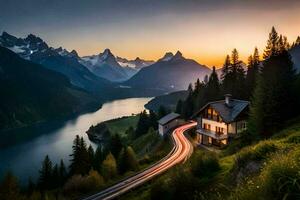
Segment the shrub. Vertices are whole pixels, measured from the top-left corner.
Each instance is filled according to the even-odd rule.
[[[104,176],[106,180],[113,178],[117,175],[117,165],[116,160],[112,154],[110,153],[105,157],[107,158],[103,161],[102,166],[102,173]]]
[[[172,196],[171,197],[172,200],[180,200],[184,199],[186,200],[193,199],[195,191],[200,188],[199,187],[198,180],[195,179],[190,172],[185,167],[181,165],[174,168],[173,172],[171,175],[171,181],[169,186],[171,189]]]
[[[82,193],[82,194],[97,190],[104,186],[104,180],[102,176],[96,171],[95,170],[91,170],[88,175],[84,176],[80,175],[75,175],[70,178],[66,183],[64,187],[64,189],[65,193],[70,194]]]
[[[196,152],[194,156],[192,157],[191,162],[191,170],[193,174],[197,177],[201,178],[206,177],[210,177],[214,175],[220,168],[219,161],[217,156],[215,153],[207,152]]]
[[[166,199],[170,199],[171,192],[170,189],[169,185],[161,178],[157,180],[151,185],[150,194],[150,196],[151,200]]]

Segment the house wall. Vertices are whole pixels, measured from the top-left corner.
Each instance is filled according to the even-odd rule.
[[[242,121],[233,122],[229,124],[228,125],[228,132],[229,134],[233,134],[240,133],[247,129],[247,124],[246,120],[240,120]]]
[[[159,124],[159,134],[162,136],[172,129],[184,123],[184,121],[180,119],[175,119],[164,125]]]
[[[227,127],[226,123],[222,122],[212,121],[214,120],[204,119],[203,117],[202,121],[202,125],[201,128],[203,128],[203,124],[206,123],[206,124],[210,124],[211,127],[210,128],[211,131],[216,131],[216,127],[219,127],[224,129],[224,134],[227,134]]]

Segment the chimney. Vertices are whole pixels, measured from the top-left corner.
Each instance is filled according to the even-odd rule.
[[[226,106],[230,106],[230,103],[232,95],[230,94],[226,94],[224,95],[225,97],[225,102]]]

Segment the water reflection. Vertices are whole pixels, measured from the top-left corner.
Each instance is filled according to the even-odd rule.
[[[130,98],[128,99],[114,101],[104,104],[102,108],[95,112],[81,115],[75,119],[66,122],[57,127],[57,124],[38,126],[24,131],[21,129],[18,130],[19,134],[31,134],[35,131],[34,135],[40,134],[28,141],[0,150],[0,175],[3,175],[4,172],[8,170],[12,171],[22,182],[27,181],[29,176],[36,179],[41,162],[47,153],[53,162],[59,162],[60,159],[64,159],[65,164],[69,162],[69,155],[71,152],[72,142],[76,134],[83,136],[88,144],[92,144],[95,148],[95,145],[89,141],[85,131],[91,126],[103,121],[129,115],[138,113],[144,109],[144,105],[152,98]],[[52,128],[56,126],[56,130]]]

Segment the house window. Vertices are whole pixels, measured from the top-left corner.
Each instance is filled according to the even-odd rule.
[[[212,119],[213,111],[211,108],[208,108],[207,113],[208,114],[207,118]]]
[[[216,127],[216,133],[220,134],[224,134],[224,128],[218,127]]]
[[[203,124],[203,129],[208,130],[210,130],[211,126],[210,124],[204,123]]]

